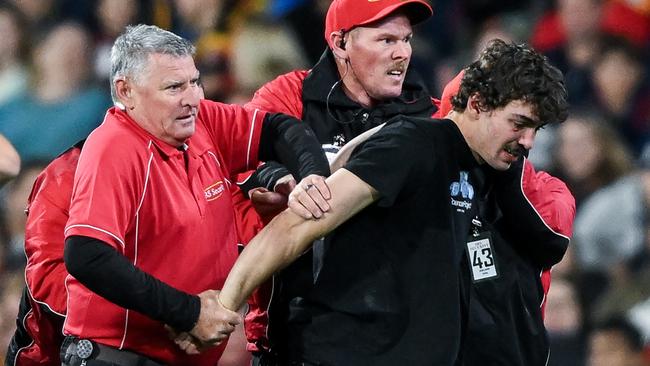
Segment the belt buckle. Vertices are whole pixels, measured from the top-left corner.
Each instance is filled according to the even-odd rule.
[[[86,339],[82,339],[77,342],[76,347],[76,353],[79,358],[83,360],[90,358],[94,350],[94,347],[91,341]]]

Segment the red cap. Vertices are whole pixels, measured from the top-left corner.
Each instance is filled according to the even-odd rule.
[[[438,111],[434,114],[433,118],[443,118],[453,109],[451,99],[458,94],[464,73],[464,70],[461,70],[454,79],[447,84],[444,88],[442,94]]]
[[[407,14],[413,26],[429,18],[433,13],[431,6],[425,0],[333,0],[327,12],[325,30],[325,38],[328,44],[330,43],[330,34],[337,31],[350,31],[352,28],[370,23],[385,17],[401,8],[408,9]]]

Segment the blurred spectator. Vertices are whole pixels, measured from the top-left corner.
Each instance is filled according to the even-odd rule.
[[[0,108],[0,133],[4,134],[16,148],[24,164],[36,161],[50,161],[55,157],[77,141],[85,137],[102,121],[105,110],[111,104],[107,93],[91,85],[89,81],[92,49],[88,31],[74,23],[64,23],[56,26],[35,48],[33,57],[34,69],[34,87],[29,93],[11,103]]]
[[[646,366],[650,364],[643,356],[643,341],[640,333],[629,321],[622,317],[614,317],[596,325],[591,332],[589,336],[589,366]]]
[[[196,65],[201,74],[201,81],[206,99],[222,101],[227,101],[236,89],[236,81],[233,72],[233,37],[243,24],[243,20],[247,18],[255,9],[251,0],[244,1],[174,0],[173,2],[177,17],[173,28],[176,33],[194,42],[197,48],[197,52],[195,57]]]
[[[601,22],[602,29],[607,33],[622,36],[637,46],[642,48],[650,46],[650,2],[641,0],[609,0],[605,5]]]
[[[602,5],[605,0],[557,0],[557,7],[546,14],[541,18],[533,31],[531,42],[534,47],[548,56],[552,63],[556,65],[565,74],[566,84],[569,94],[569,100],[572,105],[582,102],[585,97],[590,94],[591,88],[589,81],[590,66],[598,51],[597,46],[600,33],[600,22],[602,10]]]
[[[0,38],[0,106],[22,94],[26,91],[28,82],[28,76],[24,61],[26,54],[26,46],[25,23],[22,14],[15,8],[9,4],[4,3],[0,3]]]
[[[631,157],[627,148],[614,130],[608,126],[601,120],[593,115],[581,112],[574,112],[557,130],[557,144],[555,150],[555,166],[556,174],[566,182],[574,195],[579,213],[581,204],[587,196],[629,172],[633,167]]]
[[[491,22],[485,22],[483,27],[477,36],[473,48],[473,53],[472,58],[475,59],[486,47],[490,41],[497,38],[509,42],[517,41],[515,36],[506,28],[501,19],[497,18],[493,18]]]
[[[639,273],[633,273],[627,281],[619,282],[614,286],[610,286],[608,290],[602,297],[593,307],[592,320],[596,322],[600,322],[617,314],[625,314],[630,317],[643,333],[646,339],[650,339],[650,289],[648,285],[650,282],[650,268],[646,268]]]
[[[242,97],[249,100],[253,92],[264,83],[281,74],[296,68],[305,67],[306,62],[295,39],[281,26],[263,18],[264,2],[252,0],[238,1],[186,0],[173,0],[177,16],[174,28],[176,33],[195,42],[197,48],[196,61],[197,67],[201,73],[201,81],[207,99],[222,101],[238,100]]]
[[[615,37],[606,37],[602,40],[599,55],[594,60],[592,80],[595,95],[591,98],[586,98],[584,102],[597,107],[600,114],[614,123],[616,129],[620,131],[632,148],[636,156],[650,140],[650,76],[648,72],[648,59],[644,53],[624,39]]]
[[[607,272],[610,278],[621,286],[628,278],[622,272],[625,268],[616,268],[624,265],[635,257],[641,255],[645,248],[646,236],[647,212],[650,207],[648,199],[650,195],[650,169],[642,172],[627,175],[600,189],[587,198],[578,210],[575,222],[573,242],[579,265],[583,270]],[[617,278],[620,274],[624,278]]]
[[[110,53],[111,47],[114,41],[127,25],[137,23],[138,17],[138,7],[136,2],[129,0],[97,0],[95,10],[95,16],[97,20],[97,28],[95,36],[94,70],[96,75],[100,80],[108,82],[110,74]]]
[[[42,37],[54,26],[61,20],[58,6],[57,0],[9,0],[25,15],[27,27],[25,30],[34,38]]]
[[[577,209],[572,250],[575,260],[580,300],[588,313],[593,303],[602,295],[610,281],[609,273],[599,262],[611,263],[616,258],[604,258],[614,251],[621,257],[623,253],[628,253],[634,250],[620,248],[615,250],[610,248],[619,246],[617,239],[610,243],[605,240],[617,229],[607,225],[615,222],[619,217],[606,217],[599,222],[608,222],[600,227],[593,227],[587,222],[596,223],[602,213],[592,213],[594,203],[588,203],[595,193],[631,172],[633,167],[632,159],[627,148],[615,130],[593,115],[577,111],[567,119],[557,130],[557,145],[555,151],[556,173],[564,179],[576,198]],[[629,217],[634,215],[634,208],[622,208],[618,205],[614,210],[624,216]],[[638,246],[638,242],[633,233],[627,233],[630,247]],[[614,197],[620,206],[624,197]],[[591,261],[591,268],[584,265]],[[583,211],[586,204],[589,211]],[[596,199],[597,203],[603,199]]]
[[[277,24],[280,22],[287,24],[296,38],[305,54],[307,59],[307,63],[311,65],[316,64],[325,49],[326,45],[322,35],[322,30],[325,26],[324,21],[326,12],[329,6],[329,1],[323,0],[268,0],[267,12],[270,16],[270,20]]]
[[[197,46],[197,52],[195,58],[197,67],[201,74],[201,83],[207,100],[227,101],[236,90],[236,83],[232,63],[232,40],[230,36],[223,33],[215,32],[211,32],[202,36]]]
[[[439,63],[435,69],[435,79],[436,89],[440,89],[440,87],[445,85],[457,75],[460,69],[457,63],[460,59],[463,59],[461,65],[467,65],[477,58],[480,52],[485,49],[486,45],[493,39],[501,39],[507,42],[516,41],[516,37],[506,26],[502,18],[495,16],[490,19],[482,22],[482,26],[477,31],[476,36],[471,47],[467,47],[463,52],[455,57],[451,63],[448,58],[445,62]],[[430,24],[432,22],[426,22],[424,25]],[[440,95],[440,93],[434,95]]]
[[[283,27],[267,22],[252,22],[236,36],[233,48],[234,71],[238,88],[250,98],[253,92],[267,82],[273,79],[278,75],[283,74],[295,69],[304,69],[308,67],[305,57],[301,53],[298,43]]]
[[[575,222],[573,242],[582,282],[581,292],[593,319],[600,320],[615,313],[622,313],[637,303],[650,296],[650,268],[648,264],[647,231],[647,214],[650,200],[650,169],[627,175],[597,191],[587,198],[578,210]]]
[[[236,2],[227,0],[223,1],[203,0],[173,0],[174,8],[178,16],[173,29],[177,34],[196,43],[200,37],[207,33],[215,31],[224,32],[231,30],[235,24],[230,23],[235,15],[229,13]],[[241,3],[246,3],[251,1],[245,0]]]
[[[549,336],[550,347],[551,351],[548,366],[580,366],[584,365],[584,337],[583,316],[581,308],[577,298],[577,294],[573,283],[567,280],[560,278],[554,278],[548,295],[544,322]]]

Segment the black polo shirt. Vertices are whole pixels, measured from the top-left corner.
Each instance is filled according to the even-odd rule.
[[[311,292],[303,298],[294,299],[290,305],[289,347],[292,359],[325,365],[454,365],[459,353],[462,329],[467,315],[461,300],[460,267],[471,221],[477,214],[478,182],[476,175],[480,169],[461,133],[453,122],[399,116],[358,148],[345,168],[380,192],[380,199],[338,228],[324,240],[326,248],[319,273]]]

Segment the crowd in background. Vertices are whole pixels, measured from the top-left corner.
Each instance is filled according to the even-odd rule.
[[[546,307],[546,323],[552,344],[550,365],[616,365],[615,358],[638,358],[638,366],[650,363],[650,134],[650,1],[628,0],[433,0],[434,17],[414,30],[412,69],[424,78],[432,95],[440,95],[442,88],[492,37],[530,43],[564,72],[572,108],[568,121],[556,127],[541,130],[530,158],[538,169],[549,171],[566,182],[576,198],[577,208],[573,239],[565,259],[553,269],[553,280]],[[22,157],[22,173],[1,191],[0,255],[0,353],[4,350],[14,329],[18,303],[23,287],[25,205],[34,179],[46,163],[97,127],[111,103],[108,86],[110,45],[127,24],[143,23],[156,24],[193,41],[197,47],[196,61],[207,98],[232,103],[246,103],[258,87],[281,73],[315,64],[326,47],[323,36],[324,18],[330,0],[8,0],[0,1],[0,133],[9,139]]]

